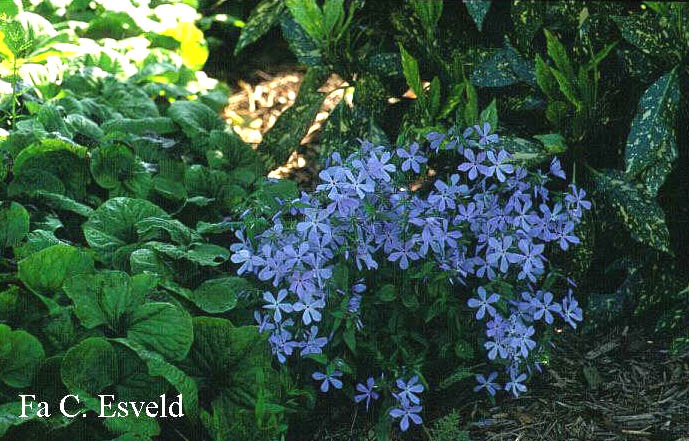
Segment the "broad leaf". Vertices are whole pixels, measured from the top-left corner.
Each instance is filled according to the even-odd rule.
[[[250,285],[244,278],[236,277],[224,277],[217,279],[210,279],[203,282],[194,292],[193,299],[197,306],[208,313],[215,314],[226,312],[234,308],[237,303],[238,298]]]
[[[610,207],[612,214],[622,226],[628,230],[635,241],[664,252],[669,252],[670,246],[670,238],[663,211],[652,195],[648,194],[643,186],[634,184],[628,181],[622,173],[614,170],[609,170],[601,173],[594,173],[594,180],[597,189]]]
[[[21,281],[30,289],[36,293],[49,296],[55,294],[62,286],[65,280],[74,275],[94,272],[94,263],[91,257],[77,248],[65,245],[53,245],[28,256],[20,261],[18,265],[18,275]]]
[[[485,18],[488,13],[491,6],[491,0],[464,0],[464,3],[469,13],[473,19],[479,31],[482,31]]]
[[[16,246],[22,241],[29,231],[29,224],[30,220],[28,211],[20,204],[13,201],[9,203],[0,203],[0,249]]]
[[[132,312],[127,333],[128,339],[137,343],[148,349],[159,353],[168,360],[177,361],[182,359],[186,356],[193,341],[192,320],[190,315],[185,311],[169,303],[146,303]]]
[[[45,353],[42,344],[37,338],[25,331],[21,330],[12,331],[8,326],[0,324],[0,381],[9,386],[15,388],[26,388],[32,384],[37,370],[45,357]]]
[[[223,130],[224,124],[216,112],[206,105],[196,101],[177,101],[170,106],[167,112],[168,116],[181,126],[182,130],[187,136],[193,140],[198,140],[200,137],[208,135],[212,130]]]
[[[274,25],[278,23],[280,16],[284,13],[285,5],[282,0],[262,0],[252,11],[241,33],[233,53],[236,55],[247,46],[256,41],[269,31]]]
[[[642,96],[627,139],[625,153],[626,173],[632,177],[639,177],[653,195],[657,194],[678,155],[675,127],[676,116],[679,109],[680,89],[677,69],[674,69],[650,86]]]

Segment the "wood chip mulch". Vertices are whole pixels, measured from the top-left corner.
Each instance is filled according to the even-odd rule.
[[[636,335],[632,336],[628,330],[599,339],[577,336],[566,339],[554,352],[541,380],[531,386],[528,394],[486,411],[475,405],[472,427],[472,440],[499,441],[527,441],[536,440],[559,441],[582,440],[608,441],[647,440],[689,441],[689,351],[674,355],[652,340]]]
[[[262,142],[263,134],[272,128],[279,116],[294,104],[303,76],[301,71],[288,69],[283,72],[271,73],[256,71],[256,80],[251,83],[241,80],[237,82],[238,91],[230,97],[223,116],[242,139],[255,148]],[[318,153],[317,144],[319,129],[332,111],[345,95],[345,88],[349,85],[334,73],[318,91],[326,96],[322,106],[297,151],[293,153],[286,163],[269,174],[270,177],[293,179],[303,187],[310,187],[318,173],[317,160]]]

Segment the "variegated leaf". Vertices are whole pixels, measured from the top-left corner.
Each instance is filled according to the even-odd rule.
[[[638,177],[653,195],[657,194],[658,190],[671,170],[674,162],[678,156],[675,126],[676,115],[678,111],[680,94],[677,69],[674,69],[649,87],[641,98],[636,116],[632,122],[631,128],[627,139],[625,153],[626,173],[631,177]]]

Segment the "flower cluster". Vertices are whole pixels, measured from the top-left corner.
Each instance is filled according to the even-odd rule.
[[[334,152],[327,167],[319,173],[320,181],[314,194],[303,193],[299,199],[282,203],[279,211],[271,218],[272,227],[251,238],[242,230],[235,232],[239,242],[232,246],[232,261],[239,264],[238,275],[250,273],[276,289],[263,293],[263,311],[255,315],[262,331],[270,332],[270,345],[278,360],[283,363],[297,352],[301,357],[321,353],[332,336],[324,336],[319,328],[332,290],[329,283],[335,261],[347,261],[364,276],[386,264],[404,270],[432,260],[454,284],[468,294],[467,306],[474,309],[476,320],[485,322],[487,356],[505,367],[507,382],[498,385],[496,371],[487,378],[478,375],[479,388],[492,393],[503,388],[516,396],[525,389],[523,367],[529,368],[539,348],[535,339],[537,323],[552,324],[557,316],[574,327],[581,318],[581,310],[570,292],[558,300],[554,293],[539,287],[547,272],[546,246],[551,244],[565,250],[580,241],[573,231],[590,205],[584,191],[573,186],[565,195],[551,193],[546,186],[551,178],[566,178],[558,160],[554,158],[547,173],[531,173],[514,162],[511,154],[499,147],[499,140],[487,125],[472,127],[457,137],[434,133],[427,135],[431,151],[451,150],[462,159],[454,174],[430,182],[430,188],[424,189],[428,156],[417,143],[396,150],[363,142],[359,151],[344,159]],[[412,391],[395,395],[399,404],[389,415],[401,419],[402,430],[420,419],[418,401]],[[367,286],[361,279],[351,289],[347,311],[358,315]],[[357,385],[357,402],[376,398],[372,383]],[[316,374],[324,392],[342,383],[334,375]]]

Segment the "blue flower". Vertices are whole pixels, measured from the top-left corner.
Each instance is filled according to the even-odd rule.
[[[283,289],[278,292],[277,298],[273,296],[272,292],[267,291],[263,293],[263,298],[268,304],[262,306],[266,309],[270,309],[274,311],[273,316],[275,322],[278,323],[282,321],[282,310],[286,313],[292,312],[292,305],[288,303],[283,303],[283,301],[287,296],[287,290]]]
[[[562,170],[560,160],[556,157],[554,157],[550,165],[549,171],[552,175],[562,179],[566,179],[566,175],[564,171]]]
[[[474,128],[478,134],[480,139],[479,140],[479,144],[482,146],[489,144],[497,143],[499,140],[498,134],[491,134],[491,125],[485,121],[482,129],[479,125],[475,125]]]
[[[416,425],[422,424],[422,418],[418,415],[422,410],[422,406],[416,405],[411,405],[408,400],[402,397],[397,397],[400,404],[400,408],[394,408],[390,410],[389,414],[393,419],[401,418],[400,424],[400,428],[404,433],[410,427],[409,419]]]
[[[407,383],[402,379],[397,379],[396,384],[400,391],[398,395],[401,399],[405,399],[410,401],[415,404],[419,404],[420,400],[415,394],[424,392],[424,386],[418,382],[419,380],[418,376],[412,376]]]
[[[342,376],[342,372],[336,370],[330,374],[326,374],[319,372],[315,372],[312,374],[312,378],[317,381],[322,381],[320,388],[320,390],[324,393],[328,392],[331,385],[336,389],[342,389],[343,385],[342,381],[337,378]]]
[[[318,310],[325,307],[325,301],[321,298],[315,299],[309,294],[305,294],[300,296],[299,297],[299,301],[295,302],[292,308],[294,311],[299,312],[303,311],[302,320],[305,325],[309,325],[312,321],[319,322],[322,317],[321,312]]]
[[[505,391],[511,391],[515,397],[518,397],[521,392],[525,392],[528,388],[524,385],[522,383],[526,380],[527,376],[526,374],[521,374],[517,376],[512,376],[510,381],[505,386]]]
[[[491,304],[496,302],[500,299],[500,295],[495,293],[491,294],[487,299],[486,297],[487,293],[484,287],[478,287],[478,293],[479,299],[474,298],[470,298],[467,303],[469,307],[474,308],[478,308],[476,315],[476,320],[482,320],[487,310],[491,317],[495,316],[496,310]]]
[[[369,377],[367,381],[366,385],[359,383],[356,386],[356,390],[361,393],[354,396],[354,401],[359,404],[361,401],[366,400],[366,409],[368,410],[371,399],[376,400],[379,398],[379,394],[374,391],[375,382],[373,378]]]
[[[408,152],[402,148],[398,148],[396,152],[398,156],[404,160],[401,167],[402,171],[406,172],[412,169],[416,174],[420,173],[420,164],[427,163],[427,158],[417,153],[419,152],[419,147],[418,143],[413,143],[410,147]]]
[[[492,371],[487,380],[482,374],[476,375],[476,379],[479,384],[474,387],[474,392],[478,392],[482,389],[486,389],[491,396],[494,396],[497,390],[501,390],[501,386],[493,381],[498,377],[498,372]]]
[[[468,172],[468,177],[470,180],[474,180],[478,177],[479,169],[482,165],[485,160],[486,156],[485,152],[479,152],[476,156],[472,150],[468,148],[464,150],[464,156],[468,162],[463,163],[458,166],[458,170],[464,172]]]

